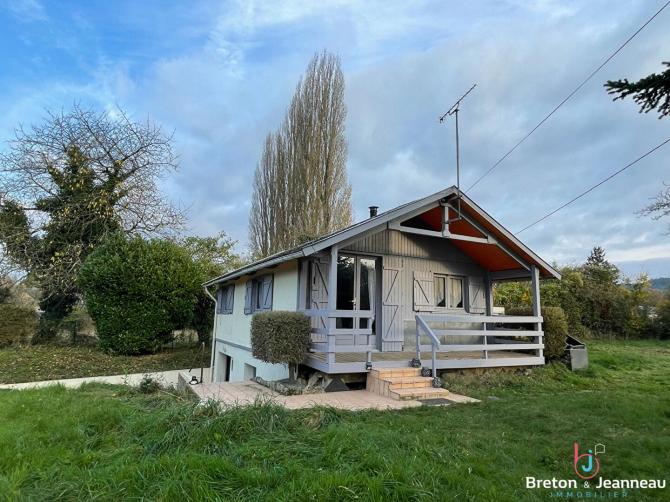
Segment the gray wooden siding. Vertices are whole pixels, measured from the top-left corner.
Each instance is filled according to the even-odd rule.
[[[346,247],[341,252],[349,251],[374,254],[382,257],[382,288],[381,351],[402,351],[404,346],[412,343],[415,332],[414,285],[415,271],[419,277],[428,274],[440,274],[462,276],[466,278],[464,290],[465,300],[470,313],[485,313],[484,282],[485,270],[475,263],[447,239],[408,234],[393,230],[387,230],[365,237]],[[459,311],[440,308],[434,312],[455,312]]]

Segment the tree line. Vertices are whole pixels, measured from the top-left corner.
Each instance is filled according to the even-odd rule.
[[[648,278],[645,274],[633,280],[623,278],[618,268],[606,259],[605,250],[596,246],[582,265],[560,267],[561,280],[542,281],[540,288],[542,307],[561,307],[567,317],[569,334],[578,337],[670,338],[670,288],[665,292],[652,289]],[[494,304],[511,310],[531,305],[531,291],[529,282],[511,282],[496,285],[494,291]]]
[[[51,342],[84,305],[94,322],[101,347],[114,353],[134,354],[155,352],[179,329],[194,329],[203,342],[209,339],[213,322],[213,303],[200,284],[243,264],[247,258],[235,252],[235,242],[222,233],[215,237],[180,237],[186,214],[169,202],[159,188],[158,180],[179,168],[171,137],[153,122],[137,123],[120,109],[110,113],[74,106],[69,112],[49,113],[41,125],[19,129],[0,158],[0,302],[27,326],[35,322],[34,310],[18,307],[5,283],[10,276],[39,289],[39,323],[33,342]],[[351,224],[351,191],[346,172],[344,81],[338,57],[324,52],[315,54],[298,84],[281,127],[268,135],[255,175],[249,224],[251,256],[262,257]]]
[[[222,233],[216,237],[181,237],[185,215],[182,209],[171,204],[160,191],[158,180],[179,168],[171,137],[152,121],[136,122],[121,110],[111,113],[74,106],[69,112],[49,113],[41,124],[28,128],[19,127],[0,157],[0,302],[8,313],[12,308],[15,288],[6,286],[7,277],[23,276],[23,283],[38,288],[41,314],[35,341],[50,341],[62,330],[64,322],[85,302],[93,317],[106,349],[131,353],[154,351],[173,329],[192,328],[204,339],[208,336],[213,316],[212,303],[200,286],[205,280],[241,265],[246,258],[235,253],[235,244]],[[255,172],[249,220],[250,255],[261,258],[347,226],[352,222],[351,191],[346,168],[346,158],[344,80],[338,56],[324,52],[315,54],[298,83],[279,129],[267,135]],[[563,281],[543,284],[544,304],[562,306],[577,333],[609,333],[626,336],[647,336],[667,333],[667,300],[653,295],[643,279],[627,284],[621,282],[618,271],[605,259],[602,250],[596,249],[583,266],[562,268]],[[625,79],[605,84],[616,100],[631,96],[645,112],[658,109],[659,118],[669,115],[670,69],[632,83]],[[502,285],[496,290],[497,299],[507,307],[522,306],[529,298],[526,286]],[[670,197],[667,187],[644,212],[658,218],[669,214]]]

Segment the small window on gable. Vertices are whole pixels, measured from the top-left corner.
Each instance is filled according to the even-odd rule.
[[[456,309],[464,308],[463,285],[463,279],[451,277],[449,280],[449,307]]]
[[[434,295],[435,307],[444,307],[452,309],[464,309],[464,279],[461,277],[455,277],[444,275],[435,274],[433,279],[434,287]]]
[[[440,307],[446,307],[446,297],[447,291],[446,286],[447,276],[435,275],[434,278],[435,306]]]

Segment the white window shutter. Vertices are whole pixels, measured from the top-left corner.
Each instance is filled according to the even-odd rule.
[[[414,271],[413,291],[414,303],[414,311],[430,311],[434,310],[434,287],[433,274],[430,272],[426,272]]]

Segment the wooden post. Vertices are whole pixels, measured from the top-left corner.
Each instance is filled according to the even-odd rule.
[[[334,244],[331,248],[330,265],[328,283],[328,309],[330,313],[337,309],[337,276],[338,254],[338,246]],[[334,344],[335,338],[331,333],[336,327],[336,318],[329,317],[327,324],[328,333],[327,336],[328,348],[327,361],[329,365],[335,363]]]
[[[539,271],[536,265],[531,265],[531,283],[532,305],[533,316],[541,316],[540,282]],[[542,323],[536,323],[536,331],[542,331]],[[542,343],[542,337],[538,335],[535,339],[535,343]],[[538,349],[537,355],[543,358],[543,349]]]
[[[493,289],[490,271],[486,271],[484,283],[485,297],[485,316],[493,316]],[[488,345],[488,337],[484,335],[484,345]],[[486,349],[484,352],[484,358],[488,360],[488,352]],[[487,323],[483,323],[483,329],[486,334],[487,328]]]
[[[485,290],[485,301],[486,315],[489,316],[493,315],[493,287],[490,273],[488,270],[485,275],[485,280],[484,284]]]

